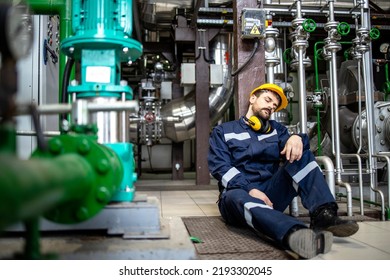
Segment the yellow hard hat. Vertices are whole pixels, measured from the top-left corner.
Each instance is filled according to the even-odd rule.
[[[288,101],[286,97],[282,88],[274,84],[268,83],[266,83],[254,89],[250,94],[251,95],[258,91],[263,90],[269,90],[274,92],[280,96],[281,101],[278,107],[275,111],[276,112],[281,110],[287,107],[288,103]]]

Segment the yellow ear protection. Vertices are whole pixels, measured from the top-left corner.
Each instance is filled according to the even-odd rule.
[[[244,116],[244,118],[248,123],[251,128],[255,131],[266,134],[271,132],[272,128],[270,124],[267,120],[262,120],[262,119],[255,116],[251,116],[248,120],[248,118]]]

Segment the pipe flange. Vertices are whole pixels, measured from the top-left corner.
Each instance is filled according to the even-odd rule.
[[[292,45],[293,48],[306,48],[310,45],[309,44],[307,40],[297,40],[293,42]]]
[[[304,18],[295,18],[291,23],[293,28],[295,29],[300,26],[302,26],[302,25],[305,20]]]
[[[337,43],[331,43],[329,44],[324,46],[324,49],[329,52],[336,52],[342,49],[341,44]]]
[[[90,187],[89,192],[72,201],[62,203],[44,214],[47,219],[51,221],[64,224],[68,224],[81,222],[91,218],[101,211],[110,201],[117,191],[119,191],[124,171],[121,160],[117,154],[112,150],[104,145],[97,143],[95,136],[65,134],[49,139],[49,148],[47,152],[38,150],[33,153],[32,158],[55,158],[63,155],[72,154],[76,154],[84,158],[91,165],[91,174],[85,174],[93,177],[93,183]]]
[[[279,35],[279,30],[276,28],[271,27],[267,27],[265,30],[265,32],[264,32],[266,37],[278,37]]]
[[[276,57],[266,57],[265,59],[265,63],[267,66],[271,66],[271,64],[275,65],[279,65],[280,63],[280,58]]]
[[[362,27],[360,28],[356,31],[356,33],[359,37],[360,36],[369,36],[369,29],[367,28]]]
[[[324,30],[329,31],[332,29],[336,29],[337,31],[337,27],[339,23],[338,21],[330,21],[324,24]]]
[[[377,152],[388,152],[390,149],[390,102],[377,102],[374,106],[374,144],[373,142],[374,148]],[[352,127],[352,139],[355,146],[357,149],[359,146],[359,139],[360,131],[361,129],[362,139],[361,138],[362,146],[362,150],[367,152],[368,148],[367,121],[367,115],[366,110],[363,110],[361,116],[361,128],[359,122],[359,116],[357,116]]]
[[[357,46],[356,45],[356,50],[361,53],[363,54],[364,53],[368,51],[369,51],[370,47],[367,45],[362,44]]]
[[[310,67],[311,65],[311,59],[309,58],[304,58],[306,59],[302,59],[302,64],[303,62],[304,67]],[[295,69],[298,68],[299,64],[299,60],[294,59],[291,63],[291,67]]]

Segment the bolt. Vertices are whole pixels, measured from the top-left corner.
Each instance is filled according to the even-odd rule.
[[[89,212],[87,208],[83,207],[82,207],[77,211],[76,215],[76,219],[77,217],[78,221],[83,221],[89,218]]]
[[[109,164],[107,159],[100,159],[97,164],[96,169],[98,173],[102,175],[108,172],[109,168]]]
[[[59,154],[61,152],[62,148],[62,144],[61,140],[57,138],[53,138],[49,143],[49,151],[53,154]]]
[[[96,196],[97,201],[103,204],[107,204],[110,200],[111,199],[111,195],[109,191],[106,186],[102,186],[97,189]]]
[[[83,155],[84,155],[88,154],[91,148],[88,141],[86,140],[88,139],[82,139],[79,143],[77,149],[78,147],[78,152]]]

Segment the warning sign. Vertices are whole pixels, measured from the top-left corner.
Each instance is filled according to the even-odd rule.
[[[260,32],[256,24],[254,24],[250,32],[251,35],[260,35]]]

